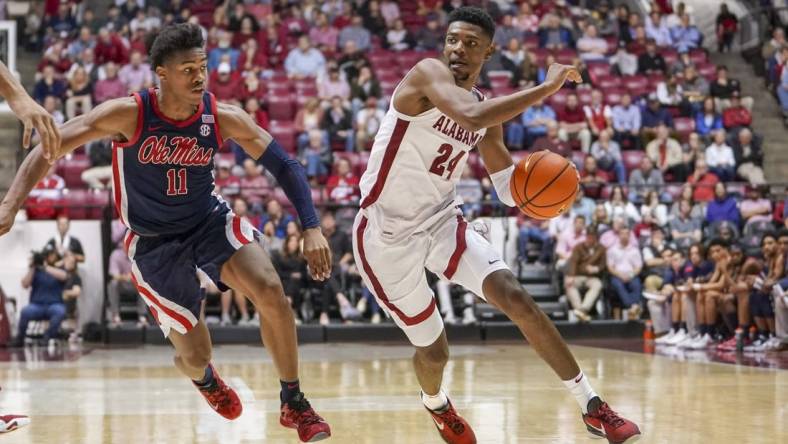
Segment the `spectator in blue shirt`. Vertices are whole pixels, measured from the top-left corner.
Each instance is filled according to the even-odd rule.
[[[656,135],[656,130],[659,125],[663,124],[670,128],[673,128],[674,124],[672,116],[667,110],[662,108],[658,99],[655,93],[651,93],[648,98],[647,105],[642,111],[641,115],[642,135],[648,139],[653,139]]]
[[[22,287],[30,290],[30,303],[21,310],[15,346],[23,346],[29,322],[35,320],[49,320],[49,326],[44,336],[45,340],[54,341],[57,337],[62,322],[66,315],[66,309],[62,298],[64,286],[64,282],[68,276],[66,271],[54,265],[61,259],[56,249],[48,247],[42,252],[35,253],[27,273],[22,280]]]
[[[53,66],[48,65],[43,69],[42,78],[35,84],[32,96],[39,104],[42,104],[47,96],[53,96],[62,100],[65,98],[66,89],[66,85],[64,81],[55,77],[55,70]]]
[[[319,50],[312,47],[308,36],[301,36],[298,40],[298,47],[290,51],[286,59],[284,64],[288,77],[299,79],[307,77],[316,77],[324,71],[326,63],[325,57]]]
[[[670,28],[670,33],[674,48],[675,48],[680,52],[686,52],[692,49],[699,47],[703,37],[695,25],[691,25],[689,15],[685,13],[681,15],[681,25]]]
[[[712,97],[706,97],[703,102],[703,109],[696,113],[695,120],[695,131],[708,140],[708,138],[713,131],[723,128],[722,116],[716,112],[714,100]]]
[[[240,50],[231,47],[232,39],[232,34],[227,31],[220,31],[217,47],[211,49],[208,55],[207,67],[209,71],[213,71],[217,69],[222,60],[222,56],[229,55],[229,62],[233,72],[238,68],[238,59],[240,55]]]
[[[539,46],[542,48],[557,50],[574,47],[574,42],[570,30],[562,26],[561,25],[560,18],[554,14],[550,14],[546,21],[547,25],[539,30]]]
[[[626,93],[621,96],[621,102],[612,108],[611,113],[612,126],[614,130],[614,138],[623,148],[640,149],[641,110],[637,105],[633,104],[629,93]]]
[[[293,216],[283,211],[280,203],[275,199],[271,199],[266,206],[266,214],[263,215],[260,225],[260,231],[264,231],[261,229],[270,221],[272,222],[275,228],[275,236],[281,239],[285,239],[287,235],[287,227],[289,223],[294,221]]]
[[[724,182],[718,182],[715,186],[714,192],[716,197],[708,203],[706,213],[706,223],[711,224],[716,222],[727,221],[739,226],[741,219],[736,199],[728,193]]]
[[[523,149],[523,142],[528,147],[538,138],[547,134],[547,125],[551,122],[556,122],[556,113],[551,107],[540,100],[522,114],[521,123],[513,122],[507,127],[507,136],[508,146],[514,149]]]

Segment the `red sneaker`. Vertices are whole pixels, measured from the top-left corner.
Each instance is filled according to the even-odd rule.
[[[229,386],[225,384],[213,366],[209,364],[212,370],[215,382],[211,387],[205,388],[197,387],[199,391],[204,397],[211,408],[225,418],[231,420],[238,418],[241,414],[243,409],[240,399],[234,390]]]
[[[735,351],[736,349],[736,343],[737,341],[735,337],[731,337],[731,338],[717,345],[716,348],[719,351]]]
[[[449,400],[446,410],[442,413],[438,413],[429,409],[426,409],[431,415],[437,429],[445,442],[451,444],[475,444],[477,441],[474,433],[469,424],[461,417],[460,417]]]
[[[296,429],[298,431],[299,439],[303,442],[313,442],[322,440],[331,436],[330,426],[321,416],[317,414],[304,397],[303,393],[299,393],[294,399],[281,405],[280,424],[285,427]]]
[[[636,424],[620,416],[598,397],[595,397],[589,401],[588,409],[588,413],[582,416],[584,422],[589,432],[596,437],[603,437],[607,439],[610,444],[628,444],[636,442],[641,436],[640,430]]]
[[[6,415],[4,416],[0,416],[0,433],[10,432],[24,426],[28,425],[30,421],[29,417],[21,415]]]

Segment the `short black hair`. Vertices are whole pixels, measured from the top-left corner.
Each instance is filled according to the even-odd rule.
[[[175,53],[203,47],[205,42],[203,37],[202,30],[199,25],[187,23],[181,23],[168,26],[163,29],[157,34],[152,34],[148,47],[148,51],[152,67],[154,69],[162,65]]]
[[[763,232],[761,239],[760,245],[763,246],[766,239],[767,238],[772,238],[776,243],[778,240],[777,233],[773,231],[768,231],[764,233]]]
[[[495,33],[495,24],[491,16],[483,9],[477,7],[463,6],[452,11],[448,17],[447,25],[459,21],[469,23],[480,27],[488,37],[492,40]]]
[[[730,246],[728,242],[720,238],[713,238],[709,243],[708,247],[709,249],[714,246],[718,246],[724,249],[728,249]]]

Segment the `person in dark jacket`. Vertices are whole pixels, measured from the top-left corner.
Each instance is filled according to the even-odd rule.
[[[284,292],[296,314],[296,321],[300,319],[298,314],[303,300],[302,290],[306,273],[306,263],[300,252],[301,235],[297,233],[287,235],[282,251],[277,250],[272,252],[272,262],[281,280]]]

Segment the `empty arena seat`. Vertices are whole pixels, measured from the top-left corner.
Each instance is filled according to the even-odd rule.
[[[671,67],[677,63],[679,57],[678,53],[675,49],[671,48],[664,48],[659,51],[662,56],[666,64],[666,66]]]
[[[639,167],[642,160],[645,156],[645,152],[636,150],[631,150],[627,151],[622,151],[622,160],[624,164],[625,168],[628,173],[633,170]]]
[[[554,54],[557,63],[566,64],[571,65],[578,56],[577,52],[573,49],[569,48],[566,48],[559,50]]]
[[[90,167],[90,162],[87,156],[81,155],[69,155],[61,160],[60,174],[63,178],[67,188],[83,188],[87,185],[81,179],[82,172]]]
[[[553,109],[557,111],[565,106],[567,98],[571,91],[564,88],[562,88],[553,95],[548,99],[549,103]]]
[[[605,102],[611,106],[619,104],[623,95],[629,92],[625,89],[620,87],[612,87],[608,88],[602,89],[602,94],[603,92]]]
[[[268,110],[269,118],[273,120],[292,120],[295,115],[295,102],[292,96],[288,92],[287,94],[275,95],[270,94],[267,96]]]
[[[621,87],[621,78],[615,76],[609,75],[611,76],[602,76],[597,78],[594,82],[595,86],[600,89],[604,89],[616,87]]]
[[[511,84],[511,80],[512,76],[508,71],[493,71],[488,74],[491,86],[493,90],[497,90],[503,88],[509,88]]]
[[[675,117],[674,120],[674,128],[677,133],[682,141],[687,139],[689,134],[694,131],[695,127],[695,123],[693,119],[688,117]]]
[[[665,185],[664,191],[671,196],[671,197],[674,201],[679,197],[681,193],[682,185],[674,184],[669,184]]]
[[[89,209],[91,201],[90,191],[83,189],[63,189],[63,212],[71,219],[88,219]]]
[[[589,105],[591,102],[591,90],[586,88],[582,89],[575,90],[575,92],[578,96],[579,101],[581,105]]]
[[[648,93],[652,91],[649,86],[649,82],[647,77],[640,75],[635,75],[633,76],[626,76],[622,77],[622,82],[627,89],[629,90],[633,97],[639,97],[647,95]]]
[[[272,120],[270,123],[270,129],[269,131],[274,138],[281,144],[284,149],[291,153],[296,153],[296,139],[297,135],[292,121],[286,121]]]
[[[599,78],[604,77],[608,77],[612,75],[611,66],[607,62],[604,61],[600,62],[590,62],[587,64],[588,68],[588,72],[591,79],[592,83],[597,84]]]
[[[89,205],[87,217],[90,219],[102,219],[105,208],[111,204],[110,194],[110,190],[91,189],[89,197]]]
[[[696,48],[689,51],[690,59],[693,64],[697,65],[704,64],[708,62],[708,56],[705,50],[701,48]]]
[[[697,65],[697,71],[699,75],[703,77],[709,81],[713,81],[716,77],[716,65],[710,63],[701,64]]]
[[[536,35],[529,35],[522,40],[522,44],[523,48],[529,51],[533,51],[539,47],[539,37]]]

